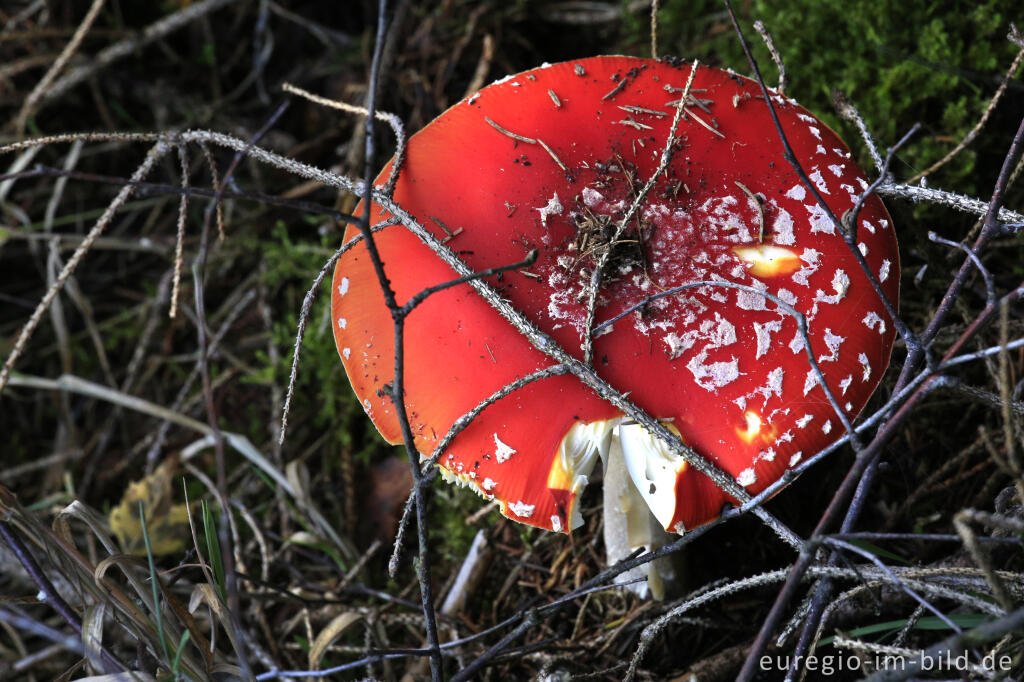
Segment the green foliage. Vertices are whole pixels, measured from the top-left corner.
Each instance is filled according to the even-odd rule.
[[[202,48],[199,55],[199,61],[203,66],[212,67],[216,65],[216,51],[214,43],[205,43]]]
[[[157,628],[158,637],[165,660],[170,659],[167,639],[164,634],[163,621],[160,604],[160,591],[156,569],[145,517],[145,509],[141,500],[138,507],[142,533],[145,545],[149,571],[149,575],[152,592],[153,615]]]
[[[214,582],[214,586],[221,601],[226,603],[226,587],[225,576],[215,519],[207,501],[202,499],[201,508],[201,514],[206,554],[211,566]]]
[[[852,629],[844,634],[849,638],[862,638],[877,634],[876,641],[883,641],[896,635],[906,628],[908,621],[904,619],[877,623]],[[962,613],[964,614],[953,614],[949,617],[949,621],[965,630],[979,627],[985,624],[990,618],[984,614]],[[932,616],[927,616],[919,619],[913,624],[912,629],[922,631],[944,631],[950,629],[948,624],[938,617]],[[826,637],[819,642],[819,646],[826,646],[834,643],[835,637]]]

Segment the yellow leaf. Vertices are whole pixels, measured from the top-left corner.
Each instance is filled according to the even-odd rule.
[[[360,620],[362,616],[356,612],[344,612],[335,617],[316,637],[309,651],[309,666],[314,670],[319,668],[321,659],[331,644],[350,626]]]
[[[190,535],[186,504],[173,504],[173,484],[178,465],[177,458],[173,457],[165,461],[149,476],[139,481],[130,483],[119,505],[111,509],[108,519],[111,531],[117,538],[124,552],[135,555],[145,555],[146,549],[139,512],[141,502],[152,551],[155,556],[182,552]]]

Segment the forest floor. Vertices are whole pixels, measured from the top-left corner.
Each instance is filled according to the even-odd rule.
[[[420,595],[415,524],[391,555],[413,479],[404,449],[384,444],[351,392],[332,337],[328,281],[306,316],[302,302],[338,246],[359,197],[254,158],[254,147],[353,179],[365,176],[363,119],[281,91],[285,82],[333,100],[365,104],[376,37],[377,2],[82,2],[25,0],[0,6],[0,353],[6,363],[0,395],[0,679],[45,680],[134,670],[136,679],[284,679],[280,672],[336,669],[330,679],[430,679],[432,672]],[[770,87],[779,74],[752,24],[760,18],[774,34],[793,96],[839,131],[872,177],[879,173],[856,126],[838,114],[832,101],[837,88],[858,108],[884,154],[917,122],[922,128],[893,156],[888,206],[901,237],[901,321],[929,347],[929,362],[897,340],[890,368],[863,415],[906,406],[862,433],[874,464],[844,445],[763,506],[798,536],[846,548],[800,569],[798,554],[750,513],[694,535],[674,557],[681,578],[664,601],[639,599],[606,573],[597,485],[580,500],[585,525],[570,536],[514,524],[469,490],[437,482],[425,488],[433,604],[462,600],[436,617],[445,675],[483,679],[734,680],[752,651],[771,660],[753,679],[783,679],[784,658],[816,641],[817,668],[804,662],[806,679],[860,679],[886,654],[913,660],[970,645],[963,679],[994,679],[1024,671],[1024,510],[1024,193],[1020,157],[1010,151],[1024,110],[1018,3],[990,2],[973,14],[907,1],[905,20],[881,26],[864,3],[855,35],[826,33],[843,4],[829,1],[799,11],[738,2],[738,16]],[[492,81],[537,65],[600,54],[651,55],[650,2],[393,1],[381,57],[376,108],[396,114],[410,133]],[[659,13],[657,50],[750,74],[728,14],[719,3],[665,2]],[[241,142],[232,150],[203,132],[157,158],[151,133],[186,134],[186,130],[219,132]],[[281,429],[300,318],[307,324],[283,441]],[[853,500],[835,496],[851,473],[869,482]],[[396,149],[388,126],[379,125],[377,165]],[[908,201],[909,183],[942,191],[930,200]],[[477,570],[472,582],[454,584],[468,556]],[[913,379],[926,388],[886,403]],[[854,504],[854,534],[837,531]],[[990,215],[994,188],[1008,213]],[[795,590],[777,603],[788,575]]]

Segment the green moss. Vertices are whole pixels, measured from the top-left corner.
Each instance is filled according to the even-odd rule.
[[[440,526],[440,532],[434,534],[433,538],[440,561],[451,563],[456,569],[465,557],[479,528],[466,523],[466,519],[480,510],[487,502],[471,490],[465,487],[451,484],[442,481],[433,486],[432,497],[431,523]],[[490,517],[495,520],[501,517],[496,510]]]
[[[891,145],[917,121],[924,125],[919,138],[902,153],[897,173],[907,175],[926,168],[949,152],[979,119],[996,87],[994,79],[1011,60],[1015,48],[1004,39],[1009,5],[1005,0],[990,0],[976,4],[969,12],[960,9],[961,3],[914,0],[867,0],[856,3],[828,0],[791,2],[781,9],[764,0],[755,1],[751,13],[763,19],[771,29],[791,73],[790,93],[850,138],[854,135],[848,124],[838,121],[828,103],[833,89],[841,91],[855,103],[882,146]],[[942,181],[971,191],[969,179],[976,166],[977,155],[963,153],[941,171]],[[983,149],[988,140],[980,139],[975,144]]]
[[[1004,38],[1018,4],[1009,0],[983,0],[965,7],[965,3],[925,0],[797,0],[785,3],[755,0],[747,7],[736,7],[747,13],[740,18],[766,80],[773,85],[777,77],[766,48],[751,27],[752,20],[761,19],[771,31],[788,70],[787,92],[841,133],[865,165],[868,160],[852,126],[838,118],[831,103],[833,90],[841,91],[857,106],[881,146],[892,145],[917,121],[924,127],[915,141],[904,150],[893,170],[905,178],[931,165],[951,150],[980,117],[1017,49]],[[742,74],[750,72],[721,3],[666,0],[661,17],[659,35],[663,50],[733,67]],[[999,161],[1008,141],[999,135],[982,136],[935,176],[942,184],[973,192],[988,188],[974,185],[979,161],[991,166]],[[646,35],[647,24],[639,21],[633,30]],[[637,45],[643,35],[628,35],[625,41]],[[980,182],[992,182],[986,172]]]
[[[307,325],[291,411],[293,424],[307,419],[317,431],[329,434],[328,448],[350,450],[361,462],[368,462],[372,456],[389,448],[369,422],[350,387],[336,348],[329,319],[331,277],[327,276],[322,284]],[[303,300],[313,278],[334,251],[336,238],[325,237],[319,245],[293,241],[284,222],[274,226],[270,239],[263,239],[260,245],[264,255],[263,280],[270,290],[270,296],[281,302],[274,309],[286,311],[273,325],[273,340],[281,359],[275,366],[266,353],[259,353],[258,358],[263,364],[258,373],[247,378],[251,382],[274,380],[279,386],[286,387],[290,374],[296,330]]]

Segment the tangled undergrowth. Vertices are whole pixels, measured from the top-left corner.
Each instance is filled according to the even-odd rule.
[[[393,578],[387,573],[392,544],[413,481],[404,453],[383,444],[349,392],[331,332],[326,295],[303,314],[308,289],[336,248],[358,198],[337,179],[363,177],[364,129],[359,118],[283,93],[283,82],[360,106],[366,102],[375,40],[376,2],[328,3],[105,3],[24,2],[0,9],[0,216],[0,354],[13,369],[0,392],[0,678],[63,679],[128,670],[138,679],[282,678],[278,672],[336,669],[335,678],[420,679],[431,675],[413,536],[404,541]],[[799,557],[748,513],[693,534],[673,557],[683,577],[679,592],[663,602],[641,601],[612,583],[603,565],[598,493],[583,496],[584,527],[570,538],[509,523],[471,494],[436,484],[428,489],[430,578],[446,675],[488,679],[735,679],[752,651],[770,660],[754,679],[782,679],[790,657],[816,644],[817,670],[806,659],[795,679],[859,679],[889,656],[922,661],[918,652],[971,646],[969,677],[1015,678],[1022,670],[1024,418],[1024,254],[1020,157],[1008,153],[1024,109],[1019,8],[992,0],[965,18],[929,2],[900,2],[907,22],[872,21],[872,15],[901,16],[889,3],[813,3],[796,14],[753,2],[740,13],[744,27],[759,18],[775,36],[791,94],[832,121],[869,168],[873,157],[856,121],[871,130],[883,156],[919,120],[923,127],[891,159],[892,179],[879,187],[900,229],[903,269],[901,317],[932,352],[900,375],[912,347],[898,346],[888,376],[864,415],[872,415],[896,395],[909,405],[861,432],[874,463],[845,445],[765,505],[793,532],[824,549],[819,561],[796,571]],[[548,61],[602,53],[650,54],[649,3],[448,2],[437,4],[395,1],[380,56],[376,104],[414,131],[455,102],[496,78]],[[664,2],[659,15],[658,49],[749,72],[727,14],[718,3]],[[845,476],[863,464],[869,478],[854,526],[839,534],[841,515],[816,532]],[[306,328],[285,440],[279,438],[299,319]],[[838,42],[827,34],[839,15],[871,28]],[[771,86],[777,77],[765,45],[754,53]],[[24,141],[83,131],[100,133],[36,145]],[[996,183],[1005,212],[986,216]],[[387,126],[380,126],[377,144],[395,150]],[[462,565],[474,568],[469,581],[455,582]],[[981,197],[973,204],[937,190]]]

